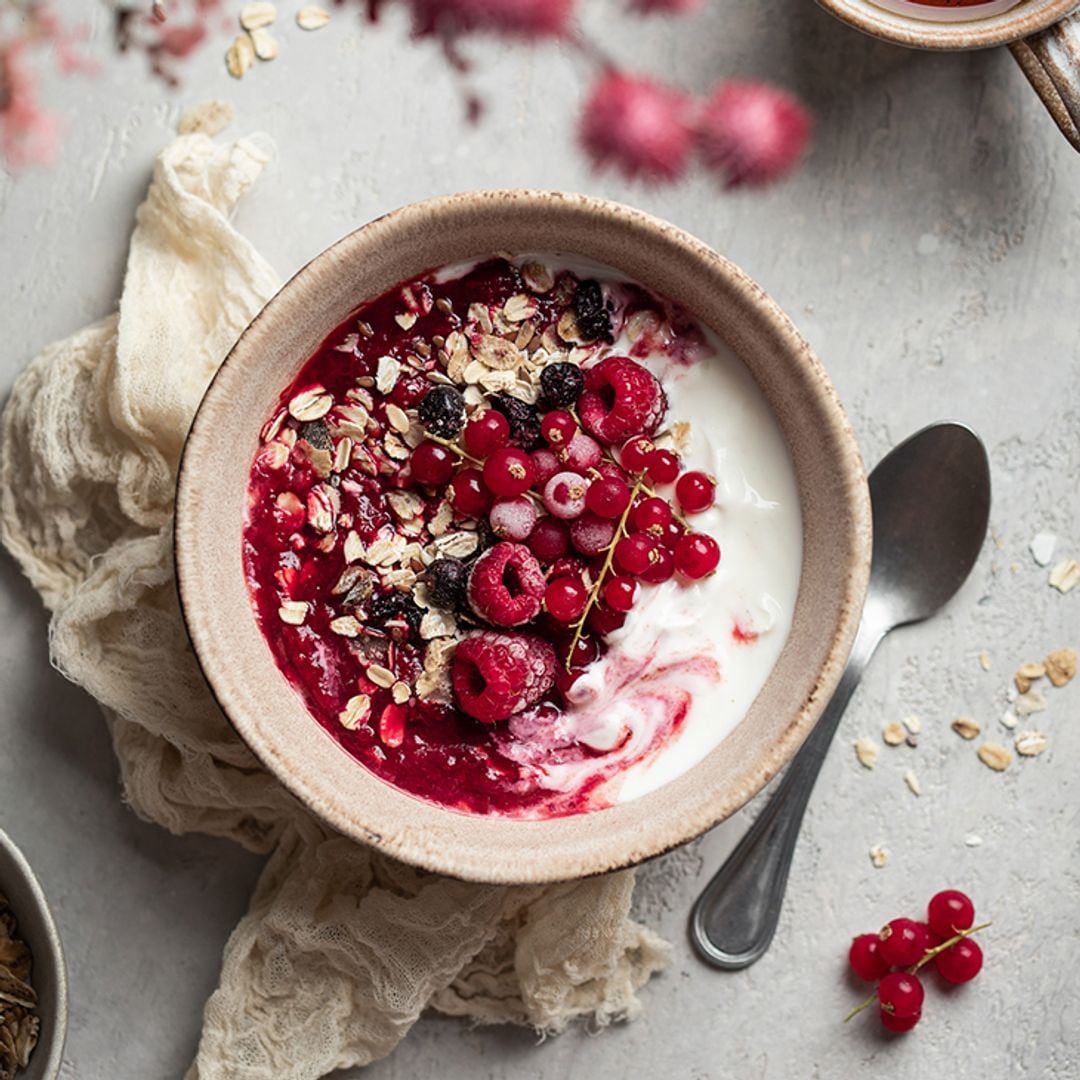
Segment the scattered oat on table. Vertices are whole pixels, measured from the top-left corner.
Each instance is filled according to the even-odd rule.
[[[255,51],[250,37],[246,34],[236,37],[226,53],[226,64],[230,75],[238,79],[242,78],[251,67],[255,59]]]
[[[983,841],[981,837],[974,833],[969,833],[965,835],[964,842],[965,846],[970,847],[982,846]]]
[[[1035,562],[1040,566],[1046,567],[1052,559],[1057,542],[1056,535],[1046,532],[1040,532],[1033,537],[1029,544],[1029,549]]]
[[[911,791],[916,796],[921,796],[922,792],[921,785],[916,775],[913,770],[907,770],[903,776],[903,780]]]
[[[865,736],[857,739],[854,744],[855,753],[858,761],[864,767],[868,769],[874,768],[879,752],[879,745],[871,739]]]
[[[888,859],[888,850],[882,845],[878,844],[871,848],[869,854],[872,865],[876,868],[881,868],[885,866]]]
[[[1012,730],[1017,726],[1018,721],[1018,717],[1011,709],[1007,709],[999,720],[1005,728]]]
[[[269,2],[251,2],[244,5],[240,12],[239,21],[242,28],[248,31],[260,29],[271,25],[276,19],[277,12],[274,4]]]
[[[1032,689],[1019,695],[1013,705],[1013,710],[1017,716],[1024,717],[1045,710],[1046,706],[1046,699],[1040,691]]]
[[[212,99],[188,108],[181,116],[177,129],[180,134],[203,133],[210,136],[218,134],[233,122],[236,115],[232,105],[223,100]]]
[[[1046,750],[1048,743],[1047,737],[1044,733],[1035,731],[1021,731],[1016,736],[1014,744],[1018,754],[1029,757],[1037,756]]]
[[[249,31],[255,55],[260,61],[271,61],[279,55],[279,47],[277,41],[268,28],[263,27]]]
[[[1039,680],[1046,675],[1046,669],[1044,663],[1035,661],[1023,663],[1014,675],[1014,682],[1019,693],[1024,695],[1030,690],[1032,682]]]
[[[922,729],[922,723],[918,716],[913,715],[905,718],[902,722],[904,726],[911,735],[917,735],[921,733]]]
[[[978,758],[986,765],[995,771],[1004,771],[1012,763],[1012,755],[1007,749],[999,744],[991,743],[983,743],[978,750]]]
[[[311,31],[319,29],[327,25],[331,18],[330,13],[320,7],[312,5],[303,7],[297,12],[296,19],[297,24],[302,30]]]
[[[969,717],[958,717],[952,722],[951,727],[953,731],[961,737],[967,740],[973,739],[981,733],[981,727],[977,721]]]
[[[986,650],[982,650],[979,654],[978,658],[980,666],[984,672],[990,672],[992,665],[990,654]]]
[[[905,742],[907,736],[907,732],[903,725],[894,721],[886,724],[883,730],[882,737],[885,743],[890,746],[897,746]]]
[[[1048,583],[1063,594],[1070,592],[1080,581],[1080,564],[1074,559],[1070,558],[1063,560],[1056,564],[1049,574]]]
[[[1059,688],[1067,684],[1075,675],[1077,670],[1078,658],[1077,649],[1066,647],[1054,651],[1047,656],[1044,661],[1047,676],[1054,687]]]

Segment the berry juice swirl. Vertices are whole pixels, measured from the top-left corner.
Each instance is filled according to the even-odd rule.
[[[745,368],[676,306],[605,268],[550,256],[493,259],[425,273],[363,306],[324,340],[267,419],[252,465],[242,555],[255,614],[278,666],[321,726],[364,767],[414,796],[464,812],[536,818],[592,811],[655,789],[701,760],[740,721],[774,664],[788,632],[801,562],[801,524],[791,464],[774,419]]]

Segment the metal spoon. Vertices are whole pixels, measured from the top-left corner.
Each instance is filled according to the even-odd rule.
[[[930,618],[959,590],[974,564],[985,538],[990,504],[990,466],[983,444],[971,429],[956,422],[940,422],[919,431],[891,451],[872,472],[869,479],[874,525],[872,565],[868,592],[855,644],[834,696],[792,762],[769,802],[695,903],[690,920],[690,936],[702,958],[716,967],[737,971],[755,962],[767,951],[778,922],[791,861],[803,815],[819,771],[846,706],[878,644],[894,628]]]

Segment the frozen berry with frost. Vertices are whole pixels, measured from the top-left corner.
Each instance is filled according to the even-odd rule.
[[[446,439],[453,439],[463,427],[465,420],[465,402],[462,393],[455,387],[443,385],[430,389],[419,403],[418,414],[420,421],[426,430],[433,435]]]
[[[921,1014],[924,997],[924,989],[917,976],[906,972],[895,972],[884,975],[878,986],[877,994],[882,1010],[896,1017],[916,1017]]]
[[[720,561],[720,547],[710,535],[699,533],[686,533],[676,543],[674,551],[675,569],[689,580],[697,580],[705,577],[715,571]]]
[[[428,568],[427,573],[428,588],[432,603],[439,608],[453,610],[464,602],[467,576],[467,567],[462,560],[450,557],[436,559]]]
[[[472,418],[466,423],[463,434],[464,447],[468,454],[479,459],[485,459],[508,444],[510,437],[510,423],[503,414],[494,409],[488,409],[479,415]]]
[[[548,480],[543,489],[543,500],[545,508],[555,517],[565,520],[569,520],[579,517],[585,508],[587,491],[590,485],[589,481],[577,472],[565,471],[556,474]]]
[[[603,458],[603,450],[597,441],[579,430],[575,433],[567,447],[558,453],[560,459],[566,467],[585,473],[600,466]]]
[[[552,644],[535,634],[480,631],[468,635],[456,646],[451,669],[451,680],[458,705],[465,713],[485,723],[493,723],[504,719],[541,700],[555,685],[556,657]]]
[[[678,475],[680,466],[680,459],[674,452],[666,449],[658,448],[651,453],[646,461],[645,470],[646,477],[654,484],[660,485],[672,483]]]
[[[713,92],[699,114],[697,143],[701,158],[707,167],[718,174],[729,189],[743,185],[761,186],[790,172],[801,157],[809,140],[811,125],[810,116],[798,101],[781,89],[762,83],[731,80],[719,85]]]
[[[613,167],[630,179],[639,178],[649,181],[670,181],[679,177],[685,168],[693,142],[690,120],[690,100],[682,93],[649,79],[630,76],[610,70],[593,87],[585,104],[579,130],[579,138],[586,152],[597,167]]]
[[[567,525],[557,518],[545,515],[538,520],[527,541],[528,546],[533,553],[542,563],[550,564],[566,555],[570,549],[570,537]]]
[[[523,544],[502,541],[488,549],[473,563],[467,585],[467,595],[470,606],[479,617],[497,626],[506,627],[518,626],[536,617],[540,610],[545,587],[543,571],[533,553]]]
[[[631,496],[631,490],[623,480],[611,477],[601,476],[590,484],[586,497],[586,507],[598,516],[615,519],[620,518],[629,504]]]
[[[694,470],[686,472],[678,478],[675,488],[675,494],[681,508],[686,514],[695,514],[703,512],[711,507],[715,499],[715,481],[704,472]]]
[[[570,524],[570,538],[575,549],[581,554],[590,558],[600,554],[614,541],[617,526],[614,521],[587,511]]]
[[[524,541],[530,536],[539,516],[535,503],[524,494],[512,497],[497,499],[493,504],[489,513],[489,523],[494,534],[501,539],[515,541]]]
[[[644,471],[649,457],[655,449],[653,442],[646,436],[639,435],[630,437],[622,446],[619,453],[621,465],[630,473],[637,474]]]
[[[883,960],[879,953],[880,937],[876,934],[867,933],[854,938],[849,950],[849,966],[858,977],[868,981],[878,980],[890,971],[890,965]]]
[[[921,925],[913,920],[906,918],[897,918],[890,921],[880,932],[879,952],[883,960],[893,966],[906,967],[913,965],[922,958],[926,948],[926,935]]]
[[[615,565],[624,573],[636,576],[643,574],[656,561],[658,545],[654,538],[645,533],[637,532],[623,538],[615,545],[614,558]]]
[[[491,493],[483,481],[483,476],[479,469],[469,467],[461,470],[454,475],[451,484],[450,500],[455,512],[466,517],[479,518],[487,513],[492,501]]]
[[[983,953],[978,943],[968,938],[964,938],[938,954],[935,961],[938,971],[945,980],[954,984],[962,984],[976,977],[983,965]]]
[[[563,469],[563,465],[553,451],[547,447],[532,451],[530,455],[534,468],[535,477],[534,486],[541,490],[550,478]]]
[[[601,442],[609,446],[623,443],[633,435],[652,435],[658,428],[666,407],[666,400],[659,382],[644,366],[625,356],[609,356],[586,372],[586,388],[578,402],[578,411],[583,427]],[[624,458],[623,464],[630,469]]]
[[[492,454],[485,463],[483,469],[483,480],[488,489],[496,496],[507,497],[521,494],[531,487],[535,478],[535,472],[531,459],[525,451],[515,447],[505,447]]]
[[[416,481],[427,486],[441,486],[449,481],[455,466],[455,457],[449,449],[441,444],[431,440],[424,440],[412,452],[409,462],[411,474]]]
[[[540,382],[542,402],[548,408],[567,408],[575,404],[583,391],[585,382],[583,373],[578,365],[567,362],[558,362],[546,365],[540,372]]]
[[[547,585],[544,598],[544,607],[558,622],[569,623],[577,619],[583,612],[588,598],[588,591],[581,577],[562,576],[552,579]]]
[[[928,903],[927,925],[944,939],[950,938],[960,931],[969,929],[974,923],[975,912],[973,903],[968,896],[958,890],[951,889],[941,891],[934,895]]]
[[[508,395],[498,395],[490,400],[490,406],[506,417],[510,426],[510,437],[512,444],[526,450],[533,450],[544,444],[540,429],[539,412],[534,406]]]
[[[606,604],[615,611],[622,612],[629,612],[633,607],[638,591],[638,584],[632,577],[617,575],[610,578],[603,587],[603,598]]]

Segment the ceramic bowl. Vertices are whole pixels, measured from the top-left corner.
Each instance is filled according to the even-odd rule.
[[[194,647],[213,692],[239,732],[270,770],[309,807],[339,831],[413,864],[468,880],[517,883],[568,879],[624,867],[679,845],[725,819],[759,791],[796,751],[834,690],[854,637],[868,577],[870,550],[869,498],[863,467],[853,434],[826,374],[788,318],[745,273],[691,236],[644,213],[610,202],[553,192],[495,191],[455,195],[402,208],[347,236],[300,271],[263,310],[230,353],[204,398],[187,441],[178,487],[175,544],[181,600]],[[279,394],[326,335],[363,302],[432,267],[498,252],[555,252],[590,257],[677,301],[720,336],[747,365],[774,412],[793,456],[803,517],[804,545],[801,582],[790,636],[770,677],[742,722],[703,762],[654,793],[587,815],[528,821],[458,813],[404,794],[365,770],[322,730],[278,670],[252,614],[241,563],[241,533],[249,469],[263,419],[273,412]]]
[[[17,935],[27,943],[33,955],[32,983],[38,995],[38,1013],[41,1023],[39,1040],[26,1069],[18,1073],[19,1080],[54,1080],[59,1074],[66,1034],[67,1014],[67,978],[60,939],[42,889],[25,857],[7,834],[0,829],[0,890],[7,898],[18,924]]]

